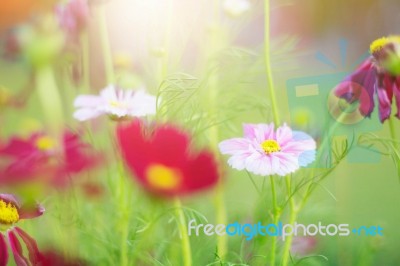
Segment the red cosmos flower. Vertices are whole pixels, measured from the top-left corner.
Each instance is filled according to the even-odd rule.
[[[145,132],[146,129],[140,120],[135,120],[127,125],[121,124],[117,129],[117,135],[122,154],[128,166],[138,180],[148,191],[161,196],[173,196],[191,193],[200,190],[213,186],[219,178],[217,165],[211,152],[204,150],[197,152],[190,152],[189,148],[190,136],[178,128],[168,124],[160,124],[156,125],[152,132]]]
[[[360,104],[359,110],[362,115],[369,117],[374,109],[374,96],[378,97],[379,117],[382,123],[389,118],[391,113],[392,99],[395,99],[398,111],[396,115],[400,120],[400,74],[399,70],[400,64],[400,36],[390,36],[390,37],[378,39],[372,43],[370,48],[371,56],[364,61],[360,66],[335,89],[335,95],[346,100],[347,102],[352,103],[358,100]]]
[[[33,205],[22,205],[15,195],[9,194],[0,194],[0,231],[5,229],[5,232],[0,232],[0,266],[6,266],[9,258],[8,249],[8,245],[9,245],[13,254],[15,262],[17,266],[26,265],[38,265],[40,258],[40,254],[35,240],[19,227],[14,226],[20,219],[31,219],[42,215],[45,210],[42,206],[37,204]],[[24,256],[20,239],[30,254],[28,258]]]
[[[34,134],[27,140],[16,137],[12,138],[4,147],[0,148],[0,158],[7,163],[3,166],[0,165],[0,184],[12,184],[28,181],[44,181],[56,186],[63,186],[67,184],[69,175],[79,173],[95,166],[99,163],[100,157],[94,153],[91,146],[82,142],[77,134],[66,132],[63,138],[63,145],[59,147],[56,141],[50,137],[43,134]]]

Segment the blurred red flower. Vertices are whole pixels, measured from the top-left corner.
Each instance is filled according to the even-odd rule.
[[[0,184],[12,184],[30,181],[44,182],[58,187],[62,187],[68,184],[68,179],[71,174],[76,174],[94,167],[98,165],[101,159],[99,154],[95,153],[90,145],[82,142],[77,134],[66,132],[63,137],[63,145],[58,145],[56,140],[44,134],[34,134],[27,140],[18,137],[14,137],[0,149],[0,158],[6,162],[4,166],[0,165]]]
[[[13,254],[16,265],[38,265],[40,258],[40,253],[35,240],[19,227],[13,225],[22,219],[28,219],[35,218],[42,215],[45,210],[40,204],[32,204],[22,205],[17,197],[12,194],[0,194],[0,223],[1,229],[6,228],[6,233],[0,232],[0,266],[6,266],[9,258],[8,249],[8,245],[9,245]],[[29,254],[28,258],[24,256],[20,240],[24,243]]]
[[[61,266],[81,266],[88,265],[88,263],[80,259],[76,258],[65,257],[62,253],[56,250],[48,250],[40,253],[40,265],[43,266],[56,266],[54,265]]]
[[[142,121],[135,120],[126,125],[120,124],[117,129],[117,136],[123,157],[128,166],[142,186],[150,192],[160,196],[174,196],[192,193],[201,190],[211,187],[217,183],[219,177],[218,168],[213,155],[210,151],[204,150],[197,152],[190,151],[190,146],[191,136],[185,132],[174,126],[169,124],[157,124],[152,128],[151,132],[144,132],[149,128],[145,128]]]

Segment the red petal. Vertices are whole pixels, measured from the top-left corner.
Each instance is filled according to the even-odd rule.
[[[349,103],[353,103],[354,101],[359,100],[360,102],[359,111],[365,116],[370,116],[374,108],[374,103],[373,99],[376,85],[377,81],[377,75],[376,70],[370,58],[368,58],[358,67],[354,73],[353,73],[337,86],[335,90],[335,95],[340,98],[346,99]]]
[[[8,144],[0,150],[0,154],[2,154],[15,157],[28,156],[31,154],[36,153],[37,151],[36,147],[29,141],[24,140],[19,138],[12,138]]]
[[[210,152],[202,152],[197,156],[193,159],[189,161],[185,167],[184,172],[184,179],[185,193],[205,189],[211,187],[216,184],[219,178],[218,167],[215,161],[213,154]]]
[[[5,237],[4,236],[1,232],[0,234],[0,266],[6,266],[7,264],[9,255],[8,254],[8,249]]]
[[[393,89],[393,91],[395,98],[397,108],[397,112],[396,117],[400,119],[400,77],[398,77],[395,83],[395,85]]]
[[[12,229],[8,232],[8,236],[9,242],[11,247],[15,262],[16,262],[17,266],[28,266],[29,264],[28,260],[23,256],[23,252],[22,248],[18,239],[14,233]]]
[[[138,176],[143,176],[148,164],[151,159],[151,152],[149,148],[149,144],[146,142],[142,133],[142,126],[140,120],[133,120],[129,125],[123,124],[119,125],[117,129],[117,136],[122,155],[126,163],[133,172]]]
[[[40,257],[40,253],[38,248],[37,245],[36,241],[20,228],[16,227],[15,229],[21,238],[24,242],[29,252],[29,258],[32,265],[36,265],[39,261]]]
[[[205,152],[198,154],[191,155],[189,149],[190,136],[186,133],[178,128],[170,125],[164,124],[155,128],[153,136],[147,139],[143,136],[143,131],[142,122],[136,120],[127,125],[120,125],[117,130],[118,141],[124,158],[131,171],[135,173],[138,180],[150,191],[167,196],[171,196],[191,192],[209,187],[216,183],[218,179],[218,169],[211,153]],[[169,191],[154,191],[148,185],[146,171],[151,164],[159,164],[180,170],[183,174],[182,187]]]
[[[30,219],[35,218],[42,215],[45,211],[45,209],[41,204],[33,203],[34,204],[30,203],[28,204],[24,204],[19,210],[19,215],[20,219]]]
[[[20,208],[21,204],[20,205],[20,201],[15,195],[11,194],[0,194],[0,200],[2,200],[7,203],[11,203],[18,208]]]

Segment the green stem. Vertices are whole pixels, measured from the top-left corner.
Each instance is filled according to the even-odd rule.
[[[226,224],[227,216],[224,201],[224,192],[223,181],[219,181],[217,185],[215,197],[216,206],[217,224]],[[222,259],[227,253],[228,249],[227,244],[228,240],[226,234],[222,234],[224,235],[218,235],[217,238],[217,253],[219,258]]]
[[[186,224],[186,220],[184,215],[183,208],[181,202],[179,198],[175,198],[174,203],[176,211],[176,215],[178,220],[178,227],[181,237],[182,250],[183,260],[183,265],[186,266],[191,266],[192,264],[191,250],[189,238]]]
[[[105,73],[107,82],[109,84],[115,82],[115,77],[114,73],[113,62],[110,43],[109,41],[109,37],[107,25],[105,12],[105,8],[104,4],[100,4],[98,8],[98,13],[100,32],[100,38],[102,50],[102,56],[104,60]]]
[[[275,125],[278,126],[280,123],[278,112],[277,103],[274,89],[274,85],[271,64],[271,58],[270,35],[270,2],[269,0],[265,0],[264,3],[264,17],[265,15],[264,24],[264,31],[265,29],[264,36],[264,51],[266,70],[267,80],[269,89],[270,97],[272,108],[272,112]]]
[[[330,126],[325,138],[324,139],[321,144],[315,160],[315,166],[312,168],[310,176],[311,176],[311,180],[308,186],[307,187],[306,192],[301,202],[299,207],[299,211],[303,208],[312,192],[314,187],[315,175],[315,170],[318,166],[323,154],[323,151],[328,147],[330,143],[331,137],[337,128],[340,124],[340,121],[348,114],[347,110],[352,107],[349,107],[345,110],[344,110],[331,126]]]
[[[398,137],[397,139],[396,129],[394,124],[394,120],[393,116],[389,118],[389,124],[390,134],[391,138],[395,141],[400,139]],[[399,143],[395,142],[393,143],[395,150],[400,150],[400,146]]]
[[[299,211],[296,207],[295,201],[291,191],[292,191],[291,180],[291,175],[290,177],[289,175],[285,177],[286,184],[289,203],[290,208],[289,225],[293,225],[297,218],[297,215]],[[289,261],[290,249],[292,244],[293,234],[291,234],[286,238],[283,250],[282,260],[282,264],[283,266],[287,266]]]
[[[273,176],[270,176],[271,190],[272,195],[273,217],[273,224],[277,224],[279,221],[280,215],[280,211],[278,207],[277,200],[277,195],[275,185],[275,181]],[[275,264],[276,258],[276,254],[277,238],[275,237],[273,237],[270,251],[269,264],[270,266],[274,266]]]
[[[210,69],[213,69],[212,74],[209,79],[208,98],[209,112],[213,118],[218,117],[218,95],[220,80],[218,70],[214,70],[215,64],[219,64],[217,62],[213,62],[213,58],[221,49],[224,45],[225,41],[222,34],[217,34],[221,24],[219,15],[220,11],[220,0],[214,0],[211,8],[212,10],[212,22],[215,29],[210,32],[206,56]],[[220,180],[218,183],[215,191],[214,200],[216,212],[216,219],[217,224],[227,224],[227,218],[225,200],[224,180]],[[217,255],[220,261],[225,257],[228,251],[228,240],[227,235],[217,235]],[[212,149],[214,150],[214,154],[218,157],[219,151],[218,152],[219,133],[219,129],[216,124],[209,129],[209,137]],[[216,123],[217,125],[217,121],[212,121]]]
[[[126,190],[126,182],[125,184],[126,178],[124,168],[121,161],[118,166],[119,175],[120,175],[118,190],[119,193],[116,195],[119,195],[117,204],[120,211],[120,221],[119,227],[121,231],[120,248],[121,255],[120,256],[120,265],[125,266],[129,265],[128,256],[128,249],[129,227],[129,219],[130,221],[129,213],[129,209],[128,194]]]
[[[51,136],[55,139],[61,141],[62,136],[63,120],[62,102],[59,93],[55,78],[53,69],[51,65],[47,65],[37,69],[36,74],[35,82],[39,100],[41,103],[47,125],[47,129],[49,130]]]
[[[81,34],[80,42],[81,40],[82,54],[82,59],[83,77],[83,81],[84,93],[86,93],[90,92],[90,54],[89,37],[87,32],[86,31]]]

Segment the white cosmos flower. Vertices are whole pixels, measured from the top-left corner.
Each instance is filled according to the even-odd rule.
[[[155,114],[156,110],[156,97],[148,94],[142,89],[137,91],[131,90],[120,89],[113,85],[110,85],[102,90],[99,95],[81,95],[76,98],[74,102],[74,105],[77,109],[73,115],[76,120],[83,121],[92,119],[105,114],[117,119],[129,117],[137,117]]]
[[[250,2],[247,0],[225,0],[223,4],[223,7],[226,13],[227,13],[231,16],[236,17],[240,16],[249,10],[251,6]]]

